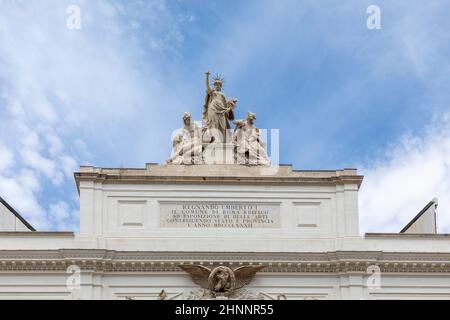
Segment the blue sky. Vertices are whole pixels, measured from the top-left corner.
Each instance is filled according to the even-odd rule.
[[[204,72],[208,69],[225,77],[224,91],[229,96],[238,97],[237,118],[243,118],[249,109],[256,113],[259,128],[280,128],[280,162],[292,164],[295,169],[332,169],[355,167],[366,176],[360,195],[361,231],[397,232],[433,197],[439,197],[439,227],[442,232],[450,232],[450,38],[449,1],[443,1],[300,1],[161,1],[18,1],[0,0],[0,194],[40,230],[78,230],[78,199],[73,174],[80,165],[89,164],[104,167],[143,167],[146,162],[163,162],[171,153],[171,132],[180,126],[182,113],[189,110],[195,119],[200,120],[204,94]],[[73,3],[81,8],[81,30],[68,30],[66,8]],[[373,3],[381,8],[381,30],[368,30],[366,8]]]

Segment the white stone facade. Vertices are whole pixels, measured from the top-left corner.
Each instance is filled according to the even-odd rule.
[[[368,234],[360,237],[358,227],[358,190],[363,178],[353,169],[330,171],[293,171],[290,166],[281,166],[275,174],[266,174],[261,168],[236,165],[194,166],[162,165],[149,164],[143,169],[107,169],[83,167],[75,175],[80,196],[80,233],[76,235],[70,232],[0,232],[0,298],[103,299],[157,299],[163,289],[167,294],[167,299],[184,299],[200,288],[178,266],[182,264],[202,264],[209,267],[221,265],[233,267],[247,264],[262,264],[267,266],[258,273],[246,290],[266,299],[450,299],[450,236],[430,233]],[[253,205],[267,213],[268,221],[247,225],[216,227],[201,219],[202,226],[166,220],[172,210],[178,210],[183,204],[249,207]],[[80,287],[76,286],[78,273],[67,273],[68,266],[78,266],[80,273]]]

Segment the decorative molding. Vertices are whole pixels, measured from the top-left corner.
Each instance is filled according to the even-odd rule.
[[[351,184],[355,185],[359,188],[363,179],[363,175],[358,175],[355,169],[333,170],[326,171],[294,170],[289,166],[279,165],[277,175],[261,175],[258,167],[251,167],[244,165],[210,165],[206,166],[202,165],[191,166],[179,165],[151,165],[144,168],[111,168],[81,167],[79,172],[74,173],[78,191],[79,193],[81,181],[89,181],[97,183],[135,184],[218,184],[275,185],[304,185],[321,186],[325,185],[334,186],[338,185]]]
[[[374,252],[342,251],[319,253],[211,253],[197,252],[193,253],[179,252],[123,252],[110,250],[62,249],[60,250],[35,250],[31,251],[19,250],[0,250],[0,271],[65,271],[68,266],[74,264],[79,266],[82,270],[94,272],[183,272],[177,265],[184,264],[197,264],[209,267],[214,267],[222,265],[234,268],[244,265],[266,265],[260,273],[329,273],[333,274],[348,273],[366,273],[367,268],[372,265],[377,265],[382,272],[403,273],[450,273],[450,253],[430,253]]]

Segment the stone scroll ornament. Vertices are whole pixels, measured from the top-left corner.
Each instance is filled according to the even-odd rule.
[[[256,118],[256,114],[249,112],[246,120],[237,120],[233,122],[235,126],[233,134],[230,131],[231,127],[229,123],[235,119],[235,110],[238,99],[234,98],[227,98],[222,91],[223,80],[219,75],[214,78],[213,86],[210,85],[210,72],[206,72],[206,93],[202,116],[203,123],[201,126],[192,121],[190,113],[185,112],[183,116],[183,121],[184,127],[175,134],[172,141],[172,156],[165,162],[168,164],[183,165],[196,164],[202,164],[206,163],[205,158],[206,149],[211,146],[220,149],[230,145],[233,154],[231,161],[232,163],[245,165],[257,165],[270,166],[270,161],[267,156],[266,149],[266,145],[263,141],[260,135],[260,130],[253,125]]]
[[[261,265],[253,266],[255,265],[248,265],[239,267],[233,270],[231,268],[224,266],[219,266],[211,269],[201,265],[180,265],[179,267],[190,275],[192,281],[208,291],[208,293],[211,298],[222,297],[231,297],[236,293],[238,289],[242,288],[250,283],[254,277],[256,273],[265,267]]]

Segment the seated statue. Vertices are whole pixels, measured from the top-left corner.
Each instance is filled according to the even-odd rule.
[[[257,165],[270,165],[270,161],[267,156],[265,143],[260,136],[260,130],[254,126],[254,122],[256,119],[256,114],[249,112],[246,120],[238,120],[234,121],[235,129],[233,136],[233,141],[235,148],[236,163],[240,164]]]
[[[172,141],[173,149],[171,158],[166,162],[169,164],[202,164],[202,152],[201,129],[197,124],[191,121],[191,116],[187,111],[183,115],[183,119],[184,127],[180,131],[176,133]]]

